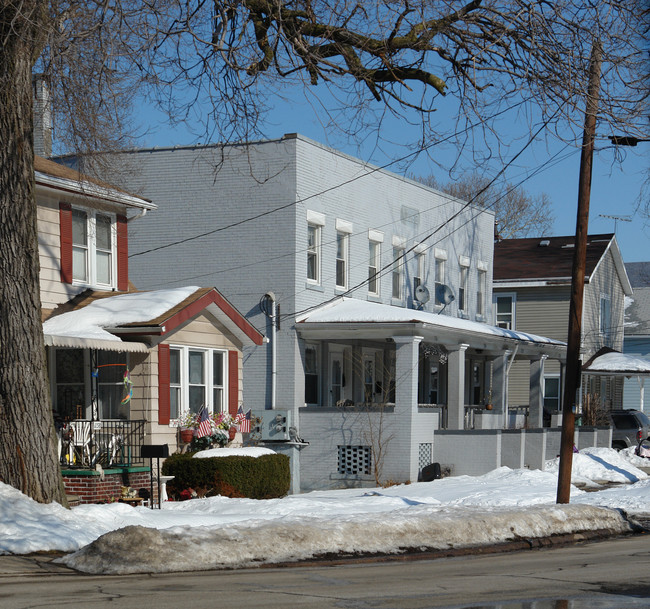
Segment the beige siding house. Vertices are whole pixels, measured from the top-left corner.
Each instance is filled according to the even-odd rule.
[[[565,237],[535,238],[503,240],[495,244],[493,297],[494,323],[501,327],[538,334],[563,341],[567,341],[574,236]],[[581,341],[581,358],[584,363],[603,347],[609,347],[621,352],[623,346],[624,300],[632,291],[614,234],[590,235],[587,250]],[[551,416],[560,412],[564,373],[563,366],[556,360],[543,361],[545,425],[559,421],[559,417]],[[583,396],[595,396],[607,408],[620,408],[622,396],[619,386],[621,382],[608,377],[592,377],[585,375],[582,382]],[[529,370],[525,364],[516,361],[511,370],[508,388],[508,403],[510,407],[527,407]]]
[[[67,488],[84,502],[112,500],[125,482],[140,486],[148,475],[148,464],[141,456],[142,445],[167,446],[170,454],[179,448],[179,422],[187,412],[196,412],[206,407],[210,413],[236,414],[242,402],[242,348],[261,345],[264,337],[214,288],[187,287],[138,293],[128,277],[128,224],[155,207],[152,203],[37,156],[35,163],[42,311],[54,419],[60,436],[59,455]]]

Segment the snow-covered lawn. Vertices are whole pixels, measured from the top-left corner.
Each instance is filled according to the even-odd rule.
[[[44,505],[36,503],[9,486],[0,483],[0,553],[24,554],[45,549],[71,552],[62,559],[69,566],[92,573],[160,572],[235,567],[302,559],[330,552],[398,552],[408,548],[450,548],[495,543],[515,539],[599,529],[626,532],[630,526],[617,510],[622,509],[633,515],[650,515],[650,478],[637,466],[650,466],[650,460],[637,458],[632,452],[593,448],[574,455],[572,478],[582,488],[572,487],[570,506],[555,506],[557,483],[557,460],[548,461],[546,471],[498,469],[480,477],[459,476],[428,482],[382,488],[314,492],[265,501],[219,497],[167,503],[159,510],[122,504],[84,505],[67,510],[56,504]],[[599,489],[603,481],[625,483],[617,487]]]

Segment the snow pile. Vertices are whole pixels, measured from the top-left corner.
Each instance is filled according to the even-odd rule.
[[[620,533],[630,531],[629,525],[618,512],[587,506],[543,506],[524,510],[502,510],[491,512],[476,508],[447,508],[443,510],[428,505],[391,511],[388,522],[382,514],[342,516],[335,520],[319,517],[303,517],[290,522],[252,523],[240,527],[177,529],[162,531],[140,527],[131,527],[109,533],[81,550],[62,559],[65,564],[83,572],[99,574],[114,574],[204,570],[220,568],[235,568],[302,560],[330,554],[381,553],[398,554],[410,549],[418,550],[460,548],[492,544],[524,538],[571,533],[598,528]]]
[[[267,448],[259,447],[242,447],[238,448],[216,448],[199,451],[192,456],[195,458],[207,458],[233,456],[247,456],[255,458],[269,454],[275,454],[275,451]]]
[[[320,491],[267,500],[215,497],[179,502],[166,502],[160,510],[123,504],[83,505],[67,511],[57,504],[41,505],[12,488],[0,482],[0,554],[55,550],[74,553],[63,560],[71,567],[98,573],[194,570],[296,560],[331,553],[399,553],[408,548],[457,548],[605,528],[617,533],[630,529],[618,510],[623,509],[632,515],[650,517],[650,478],[636,466],[650,467],[650,460],[637,458],[632,452],[590,448],[574,456],[573,480],[591,481],[618,478],[625,484],[590,493],[571,487],[571,506],[555,506],[557,487],[557,462],[548,462],[550,471],[500,468],[479,477],[463,476],[385,488]],[[223,454],[234,454],[230,449],[216,449]]]
[[[650,467],[650,460],[638,457],[633,453],[634,449],[629,449],[625,452],[620,453],[610,448],[593,448],[582,449],[579,453],[573,455],[572,464],[572,482],[575,484],[579,482],[607,482],[632,483],[647,479],[648,475],[637,466],[644,466],[644,461]],[[559,468],[559,458],[545,462],[545,471],[557,475]]]

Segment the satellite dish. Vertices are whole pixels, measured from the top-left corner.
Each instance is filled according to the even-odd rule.
[[[423,304],[427,303],[430,299],[430,294],[428,289],[423,285],[418,285],[415,290],[415,299],[419,302]]]
[[[446,306],[455,300],[455,296],[453,292],[449,286],[442,284],[436,284],[436,298],[437,302],[442,304]]]

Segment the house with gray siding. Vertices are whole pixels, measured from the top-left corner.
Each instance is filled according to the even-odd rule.
[[[507,370],[514,359],[541,361],[542,356],[563,360],[564,344],[541,337],[491,326],[494,214],[293,133],[278,139],[238,145],[217,145],[140,149],[119,154],[120,184],[157,201],[158,210],[135,223],[131,233],[130,276],[139,289],[159,289],[190,284],[215,285],[268,340],[262,348],[244,350],[243,409],[251,408],[261,422],[250,436],[291,454],[293,491],[351,486],[375,486],[379,481],[415,481],[424,467],[438,460],[434,431],[471,428],[499,430],[503,427]],[[531,364],[530,401],[541,408],[541,367]],[[462,474],[462,451],[448,442],[444,464]]]
[[[500,327],[537,333],[562,341],[567,341],[574,240],[573,236],[501,240],[495,244],[493,300],[493,323]],[[611,233],[588,236],[581,336],[581,361],[586,362],[604,346],[622,352],[625,300],[633,294],[615,236]],[[546,414],[546,425],[559,424],[565,371],[563,365],[556,360],[542,359],[543,370],[544,406]],[[596,399],[605,409],[620,408],[622,403],[622,381],[609,376],[583,374],[582,382],[582,399]],[[508,402],[511,408],[528,406],[528,369],[516,362],[510,373],[508,389]],[[542,420],[537,420],[532,423],[541,426]]]
[[[650,262],[638,262],[634,263],[626,263],[625,267],[633,289],[633,293],[631,297],[626,298],[623,352],[628,355],[638,356],[650,360]],[[624,380],[623,407],[630,409],[639,409],[641,404],[646,412],[650,411],[647,400],[647,391],[643,392],[644,384],[643,377],[630,376]]]

